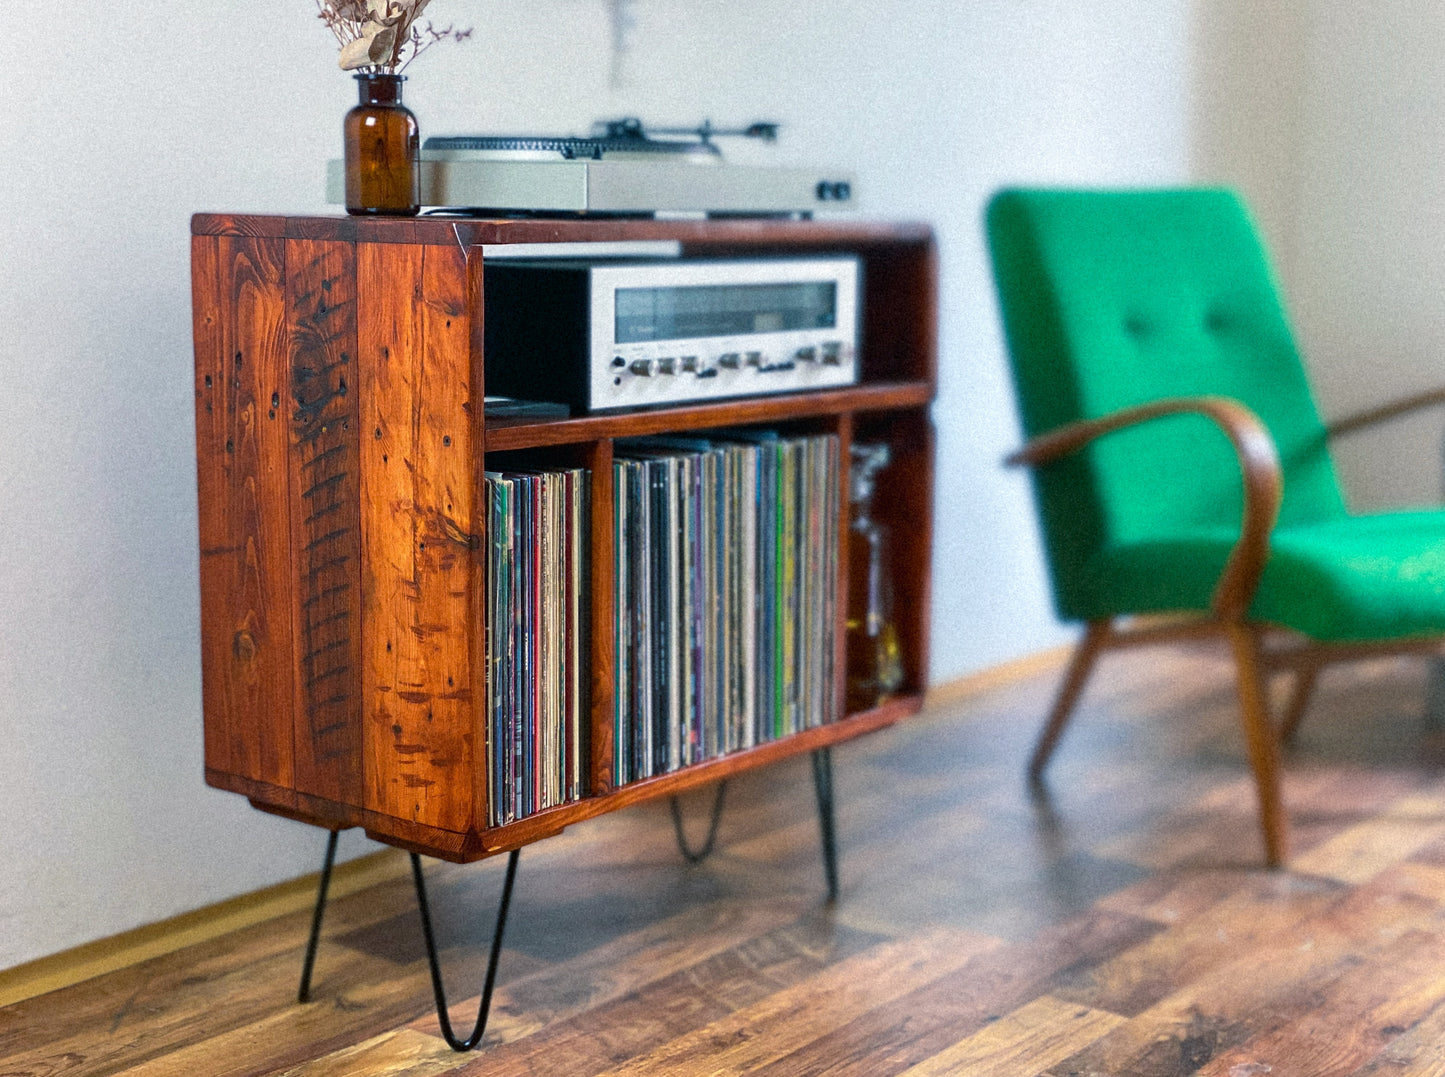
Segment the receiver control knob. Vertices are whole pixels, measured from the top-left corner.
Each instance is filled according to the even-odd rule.
[[[673,375],[676,373],[677,361],[674,357],[661,358],[657,362],[657,372],[662,375]]]
[[[825,365],[841,365],[841,350],[842,346],[840,342],[826,342],[823,347],[823,353],[822,360]]]
[[[655,368],[655,361],[651,359],[634,359],[630,365],[630,369],[633,374],[640,376],[649,377],[653,375]]]
[[[795,356],[799,361],[811,363],[815,361],[817,357],[817,351],[815,347],[811,346],[806,346],[797,349]]]
[[[679,367],[680,371],[694,373],[698,372],[699,368],[698,356],[682,356],[679,361]]]
[[[738,369],[741,363],[741,356],[737,353],[726,353],[719,356],[718,365],[725,369],[734,370]]]

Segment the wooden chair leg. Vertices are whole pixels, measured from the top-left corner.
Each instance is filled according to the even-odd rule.
[[[1286,821],[1282,806],[1276,735],[1269,718],[1267,699],[1260,661],[1258,636],[1256,630],[1246,624],[1233,623],[1225,625],[1236,664],[1241,719],[1248,753],[1256,782],[1267,863],[1270,868],[1279,867],[1287,857]]]
[[[1098,655],[1110,637],[1111,621],[1090,621],[1085,635],[1074,651],[1050,715],[1037,743],[1028,768],[1029,780],[1038,782],[1077,703]]]
[[[1296,673],[1292,693],[1281,722],[1279,738],[1282,743],[1292,742],[1309,703],[1320,672],[1320,666],[1313,664],[1303,665]]]

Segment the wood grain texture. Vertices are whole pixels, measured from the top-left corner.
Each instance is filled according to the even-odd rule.
[[[247,236],[273,238],[282,238],[286,233],[288,218],[270,215],[196,213],[191,218],[191,231],[193,236]]]
[[[863,1015],[966,965],[974,956],[997,947],[997,939],[945,930],[879,946],[832,966],[804,982],[776,992],[757,1003],[735,1010],[684,1035],[674,1036],[662,1047],[633,1057],[626,1064],[606,1071],[609,1077],[647,1073],[760,1072],[767,1064],[783,1062],[784,1071],[801,1072],[791,1055],[814,1041],[813,1022],[843,1030],[842,1035],[853,1039],[852,1025]]]
[[[1392,1039],[1430,1014],[1440,1003],[1440,992],[1445,983],[1441,970],[1445,960],[1445,940],[1433,932],[1409,932],[1390,943],[1368,968],[1347,968],[1312,1000],[1316,1004],[1292,1021],[1251,1038],[1216,1057],[1197,1071],[1203,1077],[1231,1077],[1242,1068],[1253,1067],[1253,1072],[1286,1072],[1308,1077],[1350,1072],[1376,1056]]]
[[[1419,723],[1424,669],[1401,659],[1350,666],[1320,684],[1317,708],[1285,768],[1286,795],[1296,811],[1298,855],[1312,870],[1254,868],[1252,805],[1242,769],[1227,657],[1197,642],[1186,648],[1120,651],[1105,664],[1055,769],[1056,787],[1031,792],[1021,777],[1035,725],[1018,718],[1047,708],[1056,669],[959,695],[952,705],[835,752],[842,890],[837,905],[825,904],[806,761],[735,775],[714,856],[694,867],[679,858],[664,804],[598,817],[523,856],[487,1042],[480,1054],[453,1055],[439,1039],[411,892],[404,876],[338,899],[328,910],[311,1005],[297,1006],[293,994],[309,919],[302,910],[0,1009],[0,1073],[32,1075],[492,1074],[827,1075],[962,1074],[966,1077],[1221,1074],[1439,1075],[1445,1035],[1445,797],[1445,738]],[[484,970],[502,867],[427,865],[432,906],[456,1019],[471,1018]]]
[[[193,239],[193,294],[201,594],[203,699],[207,715],[206,767],[289,790],[293,779],[291,660],[293,638],[290,612],[293,598],[288,503],[286,426],[269,404],[285,387],[288,352],[283,288],[284,248],[280,240],[226,235]]]
[[[1073,1054],[1081,1047],[1093,1042],[1124,1020],[1116,1014],[1088,1009],[1044,995],[903,1072],[903,1077],[944,1077],[965,1072],[987,1073],[993,1077],[1035,1077],[1041,1065],[1050,1065]]]
[[[365,737],[365,807],[372,812],[452,832],[468,832],[478,822],[473,755],[481,756],[480,707],[473,708],[473,618],[477,605],[480,536],[476,523],[478,456],[473,419],[467,265],[457,248],[364,244],[357,245],[358,348],[361,358],[361,517],[365,624],[362,647]]]
[[[573,242],[605,242],[617,240],[679,240],[689,253],[725,252],[754,248],[853,249],[902,243],[927,248],[932,242],[930,227],[922,223],[836,218],[825,221],[785,220],[765,218],[687,221],[572,217],[552,219],[506,218],[426,218],[285,217],[239,214],[196,214],[192,219],[192,234],[251,234],[329,240],[467,247],[485,244]]]
[[[857,250],[877,285],[869,304],[908,303],[931,318],[931,239],[926,228],[861,222],[409,221],[198,214],[194,220],[197,354],[209,365],[197,399],[203,517],[211,523],[204,556],[223,555],[203,572],[209,597],[205,636],[207,678],[207,764],[211,780],[279,814],[329,827],[360,824],[382,841],[456,861],[475,860],[556,834],[568,825],[881,729],[918,711],[927,663],[926,609],[901,616],[908,681],[898,699],[825,729],[612,792],[611,457],[614,437],[745,424],[845,433],[862,421],[894,442],[903,462],[893,511],[909,538],[895,550],[896,583],[905,602],[926,601],[930,547],[918,537],[931,512],[932,446],[925,415],[934,393],[930,330],[895,310],[867,309],[871,348],[889,352],[897,376],[839,390],[538,423],[487,425],[482,409],[485,268],[481,243],[660,238],[678,240],[693,255]],[[592,470],[588,639],[590,734],[586,764],[593,796],[501,829],[481,830],[478,817],[487,799],[483,713],[484,513],[480,512],[482,453],[518,450]],[[261,267],[241,272],[234,252],[262,252]],[[231,357],[255,346],[258,365],[230,370]]]
[[[617,643],[613,636],[612,614],[615,598],[613,570],[614,548],[614,509],[613,444],[609,439],[592,443],[585,464],[590,476],[588,579],[584,591],[589,600],[587,632],[583,653],[590,669],[588,702],[589,728],[587,792],[594,796],[612,792],[614,776],[614,677]]]
[[[847,664],[848,639],[846,627],[849,613],[850,567],[852,560],[850,554],[852,511],[851,449],[855,428],[854,417],[851,413],[839,416],[833,431],[838,438],[839,493],[836,519],[834,523],[838,549],[836,569],[834,642],[832,659],[834,674],[833,714],[846,717],[848,687]]]
[[[363,763],[361,668],[361,597],[358,378],[354,247],[345,243],[287,240],[287,306],[291,348],[287,391],[271,398],[271,414],[279,412],[289,428],[290,521],[296,583],[295,625],[295,785],[296,791],[348,805],[360,805]]]
[[[803,418],[838,415],[854,411],[883,411],[925,407],[933,397],[932,385],[923,381],[877,383],[800,395],[787,394],[717,403],[701,403],[671,408],[538,421],[512,418],[488,423],[487,451],[499,451],[583,442],[603,438],[628,437],[723,426],[789,422]]]

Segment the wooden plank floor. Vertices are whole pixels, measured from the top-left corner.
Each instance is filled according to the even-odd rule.
[[[1265,872],[1224,656],[1198,647],[1109,655],[1056,759],[1046,796],[1031,796],[1021,770],[1055,678],[1049,672],[952,703],[834,753],[843,894],[835,908],[825,905],[808,763],[786,763],[731,785],[717,853],[696,867],[678,857],[665,805],[645,806],[590,822],[523,852],[492,1022],[480,1055],[453,1055],[438,1036],[412,897],[404,877],[338,900],[329,912],[311,1005],[293,1003],[308,917],[294,914],[0,1010],[0,1075],[299,1075],[588,1074],[1151,1075],[1445,1075],[1445,735],[1423,720],[1428,665],[1406,658],[1330,671],[1286,767],[1295,854],[1287,871]],[[502,863],[427,868],[457,1025],[471,1026]],[[694,827],[704,826],[707,797],[687,800]]]

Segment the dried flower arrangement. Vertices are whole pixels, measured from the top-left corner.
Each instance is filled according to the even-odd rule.
[[[464,40],[471,36],[472,29],[458,30],[451,26],[439,31],[429,22],[419,27],[415,22],[431,0],[317,0],[320,18],[334,34],[341,46],[339,65],[345,70],[362,70],[383,73],[398,73],[427,48],[445,39]]]

